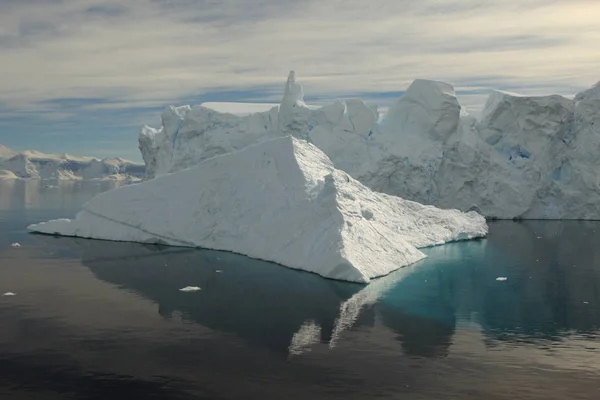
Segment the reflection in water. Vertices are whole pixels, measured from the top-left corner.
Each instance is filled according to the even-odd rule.
[[[192,321],[219,331],[233,333],[247,341],[268,347],[279,353],[297,355],[309,350],[315,343],[326,343],[333,349],[344,331],[363,324],[359,316],[390,292],[408,293],[414,302],[403,304],[408,311],[384,305],[376,309],[384,324],[398,334],[408,353],[423,356],[434,356],[446,353],[430,350],[449,346],[455,323],[454,313],[446,298],[433,295],[437,300],[423,305],[424,299],[431,299],[433,293],[419,293],[414,286],[401,284],[427,265],[419,264],[401,269],[366,286],[327,280],[312,274],[295,271],[269,263],[227,253],[204,250],[177,249],[129,243],[116,243],[75,239],[57,239],[75,241],[82,250],[83,263],[100,279],[137,292],[157,303],[159,315],[170,319],[176,310],[188,321]],[[445,249],[446,257],[462,258],[464,252],[484,251],[485,242],[478,241]],[[203,290],[192,296],[176,294],[180,287],[200,286]],[[419,304],[428,310],[427,318],[415,314],[414,304]]]
[[[28,235],[24,228],[31,222],[75,215],[82,203],[103,189],[96,186],[47,188],[15,182],[13,186],[0,184],[0,289],[18,292],[18,296],[0,299],[0,398],[166,398],[276,398],[295,399],[318,398],[361,399],[367,398],[582,399],[597,398],[600,366],[600,249],[597,245],[600,222],[494,222],[488,239],[426,249],[428,259],[364,286],[332,281],[230,253]],[[200,286],[198,293],[180,293],[185,286]],[[9,245],[18,241],[24,246],[15,250]],[[495,280],[506,275],[506,283]]]
[[[427,357],[445,356],[451,343],[456,324],[455,308],[452,296],[454,289],[443,277],[450,276],[457,271],[445,268],[443,262],[462,264],[466,260],[484,257],[487,243],[486,239],[461,243],[455,243],[428,249],[429,257],[424,261],[399,270],[386,277],[374,281],[343,304],[334,332],[333,346],[343,331],[351,328],[364,310],[372,308],[383,324],[396,333],[406,354]]]
[[[299,355],[304,353],[310,350],[312,345],[319,343],[322,335],[320,326],[316,325],[314,321],[310,320],[304,323],[300,328],[293,336],[288,350],[289,350],[290,355]]]
[[[81,250],[83,262],[100,279],[134,291],[156,302],[161,316],[171,318],[176,311],[185,319],[219,331],[231,333],[249,342],[262,345],[282,354],[299,355],[318,343],[326,344],[333,350],[346,331],[380,322],[394,333],[406,355],[424,357],[446,357],[450,350],[458,321],[466,321],[472,326],[480,326],[489,347],[496,341],[522,341],[523,337],[554,340],[573,331],[593,334],[598,330],[600,319],[597,309],[600,284],[599,265],[594,263],[599,253],[578,222],[541,223],[552,232],[560,230],[580,240],[564,245],[534,223],[492,223],[490,239],[458,243],[427,249],[428,259],[397,271],[366,286],[326,280],[314,275],[291,270],[272,264],[222,252],[158,247],[138,244],[51,238],[47,240],[72,241]],[[198,285],[203,290],[193,295],[178,293],[179,288]],[[508,276],[506,283],[497,281],[496,276]],[[581,264],[581,269],[574,270],[572,264]],[[591,224],[592,230],[600,224]]]
[[[481,323],[488,337],[498,340],[544,339],[553,340],[570,332],[590,334],[600,330],[600,250],[598,239],[600,235],[600,224],[596,222],[525,221],[520,223],[499,222],[495,225],[497,233],[494,238],[495,251],[504,255],[507,285],[497,286],[481,296],[482,318]]]
[[[142,295],[156,303],[159,315],[170,320],[176,312],[185,321],[194,322],[218,331],[232,333],[248,342],[264,346],[280,354],[298,355],[310,350],[313,345],[322,343],[334,348],[346,330],[372,324],[378,318],[398,335],[407,353],[428,357],[442,355],[446,351],[431,350],[449,346],[455,323],[452,307],[444,307],[448,299],[440,299],[436,307],[421,303],[433,293],[419,292],[412,277],[432,268],[423,262],[401,269],[366,286],[327,280],[312,274],[291,270],[277,265],[224,252],[165,247],[150,245],[40,236],[40,240],[67,244],[80,254],[83,262],[98,278]],[[446,257],[462,257],[464,252],[483,251],[486,242],[478,241],[445,249]],[[411,300],[400,307],[377,303],[395,293],[402,293]],[[179,288],[198,285],[203,290],[193,294],[180,293]],[[431,332],[439,327],[439,320],[432,319],[438,306],[438,316],[443,322],[442,336]],[[428,308],[428,316],[415,315],[415,303]]]
[[[398,287],[381,298],[378,310],[383,316],[384,322],[396,332],[406,348],[413,341],[406,331],[414,330],[414,340],[432,343],[438,340],[440,346],[449,346],[456,321],[461,320],[480,325],[490,347],[496,341],[520,343],[524,340],[557,340],[572,333],[595,335],[600,328],[600,262],[600,248],[596,245],[598,237],[595,231],[600,227],[600,223],[527,221],[522,223],[506,222],[492,222],[489,240],[449,245],[426,250],[430,258]],[[424,325],[412,328],[401,322],[406,313],[420,319]],[[508,276],[507,282],[496,281],[497,276]],[[427,355],[427,351],[418,350],[419,355]],[[414,346],[422,347],[423,343]]]
[[[128,243],[117,243],[76,239],[55,239],[74,241],[82,251],[82,261],[98,278],[136,292],[156,302],[161,316],[169,319],[177,310],[184,319],[223,332],[233,333],[247,341],[267,347],[279,353],[287,355],[293,337],[305,336],[307,322],[318,328],[320,342],[329,343],[332,337],[333,327],[341,303],[360,290],[362,286],[323,279],[313,274],[299,272],[269,263],[223,252],[172,248]],[[192,294],[178,292],[185,286],[199,286],[202,290]]]
[[[398,270],[387,276],[374,280],[360,291],[342,304],[339,315],[336,321],[334,331],[330,343],[330,347],[333,348],[343,332],[354,327],[362,311],[375,304],[382,296],[395,287],[418,268],[421,264],[415,264]]]

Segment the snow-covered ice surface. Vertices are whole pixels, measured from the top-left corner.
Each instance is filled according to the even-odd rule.
[[[575,96],[573,100],[558,95],[531,97],[496,90],[490,95],[479,121],[462,110],[451,84],[425,80],[415,80],[403,97],[381,117],[377,107],[356,99],[340,100],[320,108],[310,107],[304,103],[302,87],[295,80],[295,73],[290,73],[281,104],[267,111],[244,116],[222,113],[203,106],[168,107],[162,115],[162,127],[156,129],[145,126],[140,134],[140,148],[148,168],[148,176],[152,177],[194,166],[207,158],[241,149],[251,144],[290,134],[313,143],[326,153],[337,169],[343,170],[373,190],[440,207],[479,211],[488,217],[507,219],[600,219],[600,156],[600,84]]]
[[[129,241],[226,250],[269,261],[293,268],[313,272],[329,278],[358,282],[366,282],[426,257],[418,248],[484,236],[488,233],[485,219],[475,212],[465,213],[454,210],[443,210],[372,191],[345,173],[335,169],[327,156],[314,145],[290,136],[262,142],[239,151],[207,159],[195,167],[103,193],[85,204],[74,220],[57,220],[30,226],[30,230],[42,233],[121,241]]]
[[[138,181],[145,176],[145,165],[118,158],[111,158],[99,159],[91,157],[78,157],[65,154],[46,154],[35,151],[29,151],[17,152],[4,146],[0,145],[0,180],[19,179],[66,180],[109,180],[131,182]]]
[[[19,179],[19,177],[15,175],[12,171],[8,170],[0,170],[0,180],[14,180]]]
[[[203,106],[210,109],[223,113],[227,113],[239,116],[246,116],[254,113],[261,112],[265,112],[275,107],[278,107],[278,104],[266,103],[250,103],[228,102],[207,102],[200,104]]]

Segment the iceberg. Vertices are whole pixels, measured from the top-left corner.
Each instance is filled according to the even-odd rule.
[[[456,210],[444,210],[372,191],[344,172],[336,169],[330,159],[314,145],[290,135],[261,142],[230,153],[208,158],[196,166],[103,193],[89,201],[73,220],[62,219],[29,226],[32,232],[108,240],[152,243],[230,251],[297,269],[313,272],[328,278],[364,283],[425,258],[419,248],[486,236],[487,230],[485,219],[475,212],[464,213]],[[163,132],[172,137],[172,124]],[[170,116],[178,118],[177,109]],[[188,115],[195,112],[186,109]]]
[[[161,128],[144,127],[140,134],[140,148],[147,166],[147,177],[151,178],[194,166],[211,157],[232,152],[263,141],[288,135],[311,142],[323,151],[332,161],[334,165],[373,190],[434,206],[464,211],[475,210],[490,218],[509,219],[600,219],[600,176],[596,172],[600,165],[600,83],[570,99],[559,95],[527,96],[501,91],[491,92],[479,121],[462,109],[451,84],[420,79],[414,81],[403,96],[382,116],[377,107],[357,99],[338,100],[322,107],[311,107],[304,102],[302,88],[292,71],[285,85],[281,104],[267,111],[241,116],[221,112],[202,106],[168,107],[163,114]]]
[[[101,159],[90,157],[78,157],[66,154],[47,154],[31,150],[20,152],[14,151],[0,144],[0,180],[31,179],[51,180],[55,181],[62,180],[107,180],[129,182],[140,181],[145,175],[145,165],[118,158],[109,158]]]

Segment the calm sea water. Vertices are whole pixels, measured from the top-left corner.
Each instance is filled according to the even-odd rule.
[[[427,249],[429,259],[365,286],[341,283],[228,253],[32,235],[24,230],[29,223],[60,217],[72,217],[84,201],[109,188],[111,184],[71,183],[52,188],[36,182],[0,182],[0,294],[13,291],[17,296],[0,296],[0,399],[513,399],[600,399],[600,222],[495,222],[487,239]],[[191,294],[178,291],[185,286],[200,286],[202,290]],[[23,247],[10,247],[16,241]]]

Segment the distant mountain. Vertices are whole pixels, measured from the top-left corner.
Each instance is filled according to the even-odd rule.
[[[145,165],[118,158],[109,158],[101,159],[90,157],[78,157],[65,154],[46,154],[35,151],[28,151],[18,152],[0,145],[0,179],[31,179],[54,180],[113,180],[134,182],[142,179],[145,175]]]

